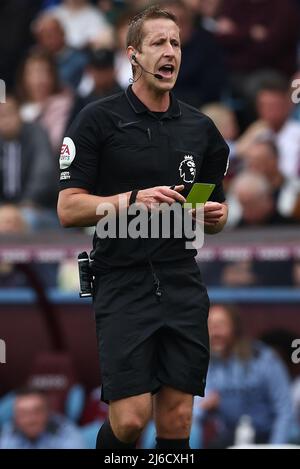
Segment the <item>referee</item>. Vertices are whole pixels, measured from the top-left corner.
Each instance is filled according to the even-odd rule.
[[[98,430],[97,449],[118,449],[134,448],[143,429],[153,414],[157,431],[157,449],[189,449],[189,437],[194,394],[203,396],[209,359],[209,344],[207,326],[209,299],[195,260],[195,250],[185,249],[185,239],[172,236],[168,239],[112,238],[101,239],[95,233],[92,254],[94,276],[94,304],[102,380],[102,400],[109,402],[109,420]],[[110,202],[119,211],[119,194],[126,198],[127,208],[134,202],[142,203],[150,210],[152,203],[183,203],[194,182],[212,183],[216,185],[209,202],[204,207],[205,233],[215,234],[222,230],[227,220],[227,209],[221,182],[227,167],[228,147],[212,122],[194,108],[176,100],[171,91],[176,81],[181,61],[180,37],[176,17],[158,7],[150,7],[135,17],[130,24],[127,39],[127,53],[133,69],[133,83],[126,91],[90,104],[79,113],[64,139],[60,160],[61,175],[58,214],[62,225],[66,227],[95,226],[101,217],[95,213],[99,204]]]

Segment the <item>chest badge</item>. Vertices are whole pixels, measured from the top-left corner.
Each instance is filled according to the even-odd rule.
[[[196,163],[195,165],[194,159],[192,155],[184,155],[184,160],[180,162],[179,169],[180,177],[182,178],[184,182],[193,183],[195,179],[196,173]]]

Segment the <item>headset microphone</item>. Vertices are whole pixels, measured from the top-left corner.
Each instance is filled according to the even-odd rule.
[[[159,74],[150,72],[151,71],[147,71],[140,63],[137,59],[135,55],[133,54],[131,57],[131,59],[137,63],[141,68],[143,71],[147,73],[152,75],[159,80],[162,80],[163,78],[163,76]]]

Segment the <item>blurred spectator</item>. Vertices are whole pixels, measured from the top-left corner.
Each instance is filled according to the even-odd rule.
[[[281,202],[276,204],[276,194],[272,185],[272,178],[268,179],[265,175],[252,171],[246,170],[235,177],[230,187],[227,199],[230,207],[229,222],[229,226],[247,227],[280,226],[296,223],[291,217],[283,216],[279,211],[278,206],[285,215],[289,210],[289,205],[286,210],[286,202],[285,198],[291,200],[289,193],[291,188],[288,189],[289,183],[287,183],[287,196],[283,193]],[[254,260],[245,260],[243,261],[229,263],[222,261],[218,261],[211,265],[207,265],[203,267],[203,275],[205,280],[208,284],[239,287],[246,286],[262,286],[281,285],[290,286],[294,283],[292,273],[293,265],[291,261],[265,262]]]
[[[228,198],[230,207],[232,208],[229,221],[229,225],[241,226],[269,226],[295,223],[290,217],[284,217],[279,213],[273,198],[272,187],[267,178],[261,174],[249,171],[245,171],[236,176],[231,185]]]
[[[0,235],[22,234],[27,232],[28,228],[26,224],[25,220],[20,209],[16,206],[12,204],[5,204],[0,206]]]
[[[283,74],[287,77],[291,77],[297,68],[297,56],[298,34],[300,19],[298,10],[294,4],[294,0],[288,0],[284,2],[280,0],[244,0],[242,9],[240,0],[227,0],[223,2],[220,14],[217,20],[216,36],[223,48],[229,75],[229,85],[227,98],[236,111],[238,116],[240,126],[243,130],[253,121],[254,117],[251,102],[249,95],[255,83],[260,80],[262,75],[277,72]]]
[[[275,75],[266,79],[261,82],[255,98],[258,117],[258,120],[251,125],[240,138],[238,148],[238,154],[242,157],[257,139],[264,138],[274,139],[279,151],[279,168],[283,175],[287,177],[294,178],[300,175],[300,123],[290,117],[293,108],[293,104],[291,98],[291,90],[288,82],[281,75]]]
[[[239,134],[239,127],[235,113],[226,105],[217,103],[210,103],[199,110],[212,119],[214,123],[227,143],[230,149],[229,158],[230,158],[227,173],[223,181],[223,186],[226,194],[227,193],[230,182],[235,175],[239,172],[242,167],[243,163],[240,158],[237,158],[237,151],[239,146],[239,142],[238,138]]]
[[[0,63],[0,78],[4,80],[9,91],[12,90],[15,84],[15,72],[20,62],[25,55],[28,49],[33,42],[30,32],[30,24],[40,7],[42,0],[1,0],[0,5],[0,42],[1,46]]]
[[[66,41],[68,46],[80,49],[90,45],[97,40],[97,47],[111,45],[111,28],[100,10],[90,4],[89,0],[63,0],[62,4],[51,9],[50,12],[58,18],[63,25],[66,35]]]
[[[285,367],[279,358],[266,346],[259,342],[249,340],[243,336],[240,318],[236,310],[231,307],[222,305],[216,305],[211,308],[208,322],[212,355],[208,372],[206,397],[202,399],[195,397],[195,412],[199,414],[203,426],[205,447],[214,448],[224,448],[234,444],[235,440],[235,432],[242,416],[248,415],[255,432],[255,443],[261,443],[280,444],[289,442],[290,428],[294,421],[292,410],[290,391],[290,385]]]
[[[24,124],[21,119],[17,102],[13,97],[7,97],[7,103],[0,105],[0,203],[14,203],[21,204],[23,209],[27,208],[39,216],[39,211],[48,211],[49,218],[53,217],[51,210],[56,205],[57,182],[55,162],[52,154],[48,138],[44,130],[35,124]]]
[[[226,77],[221,50],[213,35],[201,26],[197,28],[194,25],[194,14],[179,0],[166,0],[162,2],[162,7],[176,15],[179,25],[182,50],[182,61],[177,81],[174,90],[177,97],[187,103],[195,107],[199,107],[206,103],[218,101],[226,84]]]
[[[85,77],[90,81],[89,85],[86,89],[90,88],[90,92],[84,97],[78,96],[75,100],[71,115],[69,121],[69,126],[73,120],[84,106],[93,101],[110,96],[119,92],[123,90],[122,89],[117,82],[114,66],[114,51],[107,49],[100,49],[90,53],[90,59],[86,69]]]
[[[222,7],[223,0],[184,0],[184,3],[189,7],[193,3],[195,4],[196,10],[201,16],[201,21],[204,28],[210,31],[215,32],[217,28],[217,19]]]
[[[18,87],[19,94],[22,102],[21,111],[22,118],[27,122],[39,122],[47,131],[55,155],[58,153],[73,104],[73,93],[67,88],[63,89],[60,84],[58,79],[56,65],[51,55],[43,50],[35,49],[28,55],[22,68]]]
[[[27,388],[20,391],[17,396],[15,401],[13,422],[8,423],[4,425],[0,434],[0,449],[83,449],[84,445],[79,432],[75,426],[62,416],[58,414],[53,414],[49,408],[47,400],[44,394],[38,390]]]
[[[270,68],[280,71],[288,76],[292,75],[296,70],[297,45],[299,36],[299,13],[292,0],[254,0],[243,0],[241,9],[241,0],[227,0],[223,2],[217,25],[217,33],[225,51],[228,68],[232,74],[237,74],[236,78],[247,78],[248,72],[255,72],[260,69]],[[238,86],[242,85],[241,81]]]
[[[121,15],[116,23],[115,28],[116,45],[115,56],[115,65],[116,79],[121,88],[126,89],[129,84],[129,80],[132,76],[132,70],[131,65],[126,53],[126,41],[129,24],[131,18],[136,14],[130,11],[127,11]]]
[[[289,179],[283,176],[278,166],[279,158],[278,149],[275,143],[271,140],[259,140],[250,147],[245,155],[245,165],[247,170],[263,175],[270,183],[272,190],[273,198],[277,211],[283,216],[294,218],[295,212],[300,195],[300,179]]]
[[[269,346],[273,348],[283,361],[289,373],[291,380],[291,393],[294,412],[297,420],[297,423],[293,433],[293,442],[300,444],[300,376],[299,363],[295,363],[292,359],[292,353],[296,350],[292,346],[295,340],[299,336],[297,332],[284,329],[272,329],[263,334],[261,340]]]
[[[105,16],[105,17],[109,23],[110,24],[115,25],[116,22],[118,18],[122,13],[125,9],[129,7],[123,0],[95,0],[94,4],[95,3],[99,9]]]
[[[211,118],[221,134],[226,141],[229,146],[230,150],[230,158],[232,159],[236,156],[236,152],[235,148],[239,133],[239,129],[237,120],[235,115],[233,111],[227,106],[222,104],[216,103],[212,103],[205,106],[200,109],[204,114]]]
[[[88,73],[92,79],[94,86],[91,93],[88,97],[88,100],[93,100],[98,99],[109,96],[122,91],[122,88],[118,84],[116,80],[116,76],[114,68],[114,54],[112,50],[106,49],[100,49],[92,52],[88,66]]]
[[[52,411],[62,413],[74,422],[78,422],[81,417],[85,400],[85,393],[83,387],[78,381],[77,372],[72,355],[66,351],[40,351],[34,358],[31,364],[29,373],[26,379],[26,385],[45,392]],[[57,323],[47,330],[53,344],[58,341],[61,333]]]
[[[263,85],[257,95],[256,102],[258,118],[264,122],[268,128],[275,136],[275,140],[279,149],[279,167],[281,171],[285,176],[290,177],[300,176],[300,123],[294,121],[289,118],[293,105],[290,94],[290,89],[288,83],[270,82]]]
[[[32,28],[39,46],[53,56],[56,62],[59,78],[61,83],[72,86],[74,88],[76,88],[80,82],[84,68],[88,60],[88,55],[83,51],[67,46],[65,40],[65,35],[63,27],[58,19],[54,16],[48,13],[44,13],[37,18],[33,24]]]

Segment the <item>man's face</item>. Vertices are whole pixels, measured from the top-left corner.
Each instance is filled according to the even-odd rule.
[[[242,208],[243,218],[245,222],[250,225],[258,225],[266,223],[272,214],[274,210],[273,200],[270,194],[265,193],[263,194],[259,192],[255,191],[255,188],[250,188],[244,187],[237,190],[235,194]]]
[[[278,169],[277,158],[270,147],[264,144],[254,144],[248,151],[246,157],[247,168],[251,171],[257,172],[263,175],[268,178],[274,174]]]
[[[39,435],[45,431],[47,424],[49,416],[47,404],[45,400],[42,396],[33,394],[26,396],[20,396],[16,399],[15,408],[15,424],[19,431],[21,431],[27,438],[32,439],[36,439]]]
[[[208,323],[210,340],[211,349],[213,353],[221,357],[225,356],[232,348],[235,340],[234,335],[233,325],[231,320],[226,311],[222,306],[213,306],[210,310]]]
[[[46,61],[37,59],[29,59],[25,67],[24,77],[24,81],[27,94],[29,100],[38,101],[43,101],[49,97],[53,91],[54,85],[54,81],[49,64]]]
[[[258,95],[257,100],[257,110],[259,118],[267,122],[274,131],[279,131],[287,119],[291,111],[292,106],[290,98],[287,94],[275,91],[262,90]]]
[[[23,219],[21,211],[16,207],[12,205],[5,205],[0,208],[0,233],[5,235],[10,234],[18,234],[22,233],[26,231],[26,227],[24,219]]]
[[[172,20],[161,18],[148,20],[144,24],[143,29],[144,35],[141,47],[141,52],[136,53],[137,58],[144,68],[150,72],[160,74],[164,78],[160,80],[147,73],[143,72],[141,79],[149,86],[158,91],[169,91],[174,87],[178,74],[181,61],[181,52],[179,32],[179,28]],[[141,73],[138,69],[136,73]]]
[[[40,25],[37,31],[37,37],[40,44],[43,47],[51,53],[57,53],[63,48],[65,44],[64,31],[57,20],[54,18],[50,18],[44,20]]]

